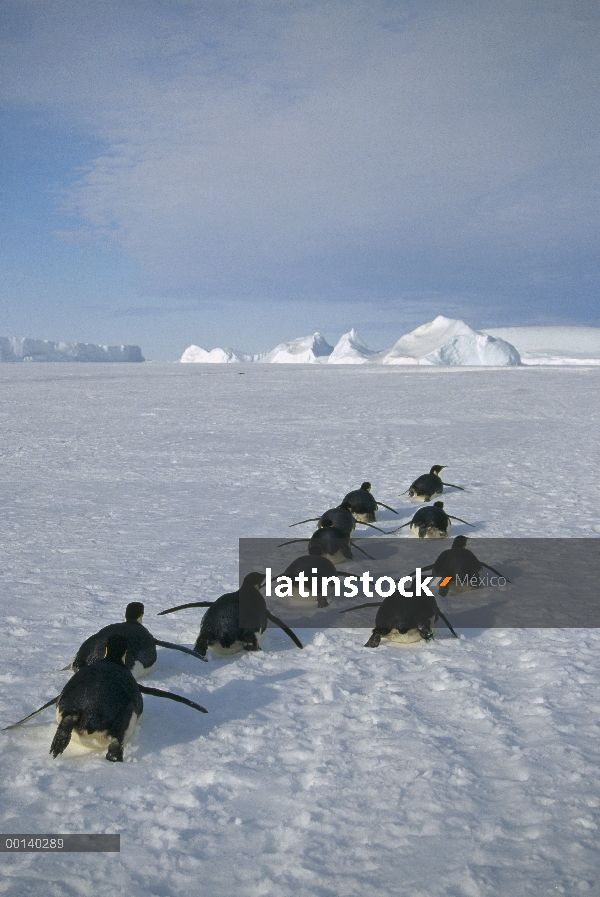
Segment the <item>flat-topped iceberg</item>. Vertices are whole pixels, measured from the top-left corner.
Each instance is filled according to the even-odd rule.
[[[113,346],[31,339],[30,338],[0,337],[0,361],[7,362],[144,362],[140,346],[130,345]]]
[[[496,366],[517,365],[521,363],[520,356],[514,346],[507,342],[471,328],[464,322],[439,316],[432,321],[419,327],[400,338],[390,351],[379,355],[379,363],[400,365],[409,364],[457,366]]]

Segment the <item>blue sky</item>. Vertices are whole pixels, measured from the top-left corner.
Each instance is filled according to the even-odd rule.
[[[389,347],[402,333],[440,313],[462,318],[475,327],[541,323],[600,324],[598,247],[600,8],[595,0],[392,1],[258,0],[254,2],[118,0],[4,0],[0,14],[1,232],[0,334],[141,345],[148,358],[175,360],[189,343],[257,351],[320,328],[331,341],[354,325],[373,348]]]

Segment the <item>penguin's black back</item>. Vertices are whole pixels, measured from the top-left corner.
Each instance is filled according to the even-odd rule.
[[[242,597],[244,604],[244,617],[249,616],[254,626],[241,628],[240,623],[240,590],[222,595],[213,603],[209,606],[202,620],[198,641],[202,640],[213,641],[220,641],[226,636],[232,643],[240,639],[249,628],[264,632],[267,627],[266,603],[264,598],[256,588],[252,587],[245,591]]]
[[[332,556],[341,551],[344,556],[351,558],[350,537],[347,533],[333,526],[326,526],[316,530],[309,541],[308,546],[308,555],[328,555]]]
[[[330,576],[335,576],[337,572],[333,563],[327,558],[317,555],[303,555],[292,562],[284,571],[284,575],[293,578],[301,572],[303,572],[308,576],[316,575],[317,577]],[[312,573],[313,568],[317,570],[316,574]]]
[[[351,505],[353,513],[363,514],[367,514],[376,512],[378,507],[377,503],[372,494],[368,490],[360,488],[349,493],[344,497],[343,502],[347,502]]]
[[[318,522],[318,527],[322,527],[325,520],[330,519],[334,528],[343,532],[350,536],[355,528],[356,522],[351,510],[345,508],[340,505],[325,512],[320,518]]]
[[[132,674],[123,664],[104,659],[85,666],[73,675],[62,691],[56,705],[61,716],[72,714],[78,718],[76,729],[90,733],[107,731],[118,738],[125,730],[130,721],[132,712],[139,716],[143,710],[142,694]]]
[[[434,576],[467,576],[478,575],[481,571],[482,565],[474,553],[464,547],[457,546],[446,550],[440,554],[433,565],[432,572]]]
[[[377,612],[375,624],[375,628],[390,629],[396,629],[400,632],[413,629],[430,628],[438,616],[437,605],[435,598],[425,595],[418,597],[407,597],[396,592],[384,599]]]
[[[443,492],[443,482],[437,474],[431,473],[420,475],[410,486],[409,492],[417,495],[430,497]]]
[[[150,668],[156,663],[157,657],[156,647],[154,639],[150,632],[140,623],[136,621],[130,621],[108,625],[87,639],[80,647],[72,663],[72,669],[76,671],[104,658],[109,637],[116,635],[123,635],[127,641],[127,652],[125,658],[125,665],[128,670],[133,670],[136,660],[146,669]]]
[[[448,516],[442,507],[436,506],[436,504],[421,508],[413,516],[411,523],[417,526],[434,526],[442,529],[446,529],[448,521]]]

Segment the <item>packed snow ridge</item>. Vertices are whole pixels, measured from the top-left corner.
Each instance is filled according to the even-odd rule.
[[[214,349],[210,352],[192,344],[182,355],[180,362],[221,363],[244,363],[361,364],[457,366],[572,365],[600,365],[600,327],[511,327],[480,331],[474,330],[462,321],[439,316],[402,337],[390,349],[379,352],[369,349],[354,329],[342,336],[333,348],[319,332],[279,345],[268,353],[250,355],[231,349]]]
[[[8,338],[0,336],[0,362],[24,362],[29,361],[44,362],[144,362],[140,346],[130,345],[110,346],[80,343],[58,342],[14,337]]]

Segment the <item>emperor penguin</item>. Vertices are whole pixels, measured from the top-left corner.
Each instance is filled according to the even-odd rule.
[[[358,522],[363,523],[375,523],[378,506],[382,506],[396,514],[399,513],[392,508],[381,502],[376,501],[371,493],[371,483],[366,481],[361,484],[360,489],[349,492],[342,501],[349,504],[353,515]]]
[[[411,521],[397,528],[399,529],[409,526],[412,533],[420,539],[443,538],[447,536],[451,527],[451,520],[456,520],[469,526],[473,527],[473,525],[459,518],[449,514],[445,511],[443,502],[439,501],[430,506],[424,507],[416,511]]]
[[[444,483],[439,475],[440,471],[446,467],[442,465],[434,465],[428,474],[424,474],[418,477],[404,494],[408,493],[410,500],[417,502],[427,502],[443,493],[444,486],[449,486],[464,492],[464,488],[451,483]]]
[[[68,681],[59,695],[22,720],[6,728],[11,729],[19,726],[51,705],[55,704],[58,727],[51,744],[50,752],[54,758],[63,753],[72,739],[89,748],[106,750],[106,759],[113,762],[122,762],[125,745],[131,738],[143,710],[142,693],[171,699],[205,713],[206,709],[187,698],[157,689],[140,686],[123,662],[129,646],[126,637],[118,633],[109,635],[104,658],[83,667]]]
[[[380,602],[368,603],[342,611],[343,613],[368,607],[378,607],[375,625],[365,647],[374,648],[379,647],[382,638],[386,637],[400,643],[408,643],[423,640],[427,642],[433,640],[435,624],[440,617],[454,636],[458,637],[448,620],[440,610],[434,597],[425,595],[419,596],[402,594],[396,590]]]
[[[159,616],[194,607],[207,607],[195,645],[195,650],[204,657],[209,647],[216,654],[233,654],[243,650],[250,651],[260,650],[260,642],[270,620],[282,629],[300,649],[304,646],[290,628],[268,610],[265,599],[259,589],[265,578],[263,574],[254,572],[246,575],[240,588],[234,592],[224,594],[213,602],[192,602],[162,611]],[[240,609],[243,613],[243,622],[248,625],[240,626]]]
[[[63,669],[70,669],[76,672],[85,666],[104,658],[108,639],[113,635],[122,635],[126,640],[127,646],[125,665],[137,680],[148,674],[155,664],[157,659],[156,645],[180,651],[202,660],[207,660],[192,649],[156,639],[142,624],[145,608],[141,602],[130,602],[126,608],[124,622],[108,625],[84,641],[78,650],[70,665]]]

